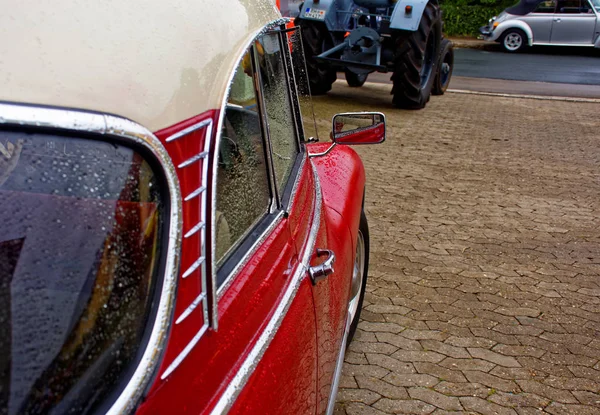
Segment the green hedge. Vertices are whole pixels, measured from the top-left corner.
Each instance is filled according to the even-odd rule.
[[[479,27],[485,25],[491,17],[498,14],[506,8],[516,3],[516,0],[441,0],[441,7],[443,12],[444,28],[445,34],[451,36],[463,35],[468,36],[474,36],[479,34],[478,31]]]

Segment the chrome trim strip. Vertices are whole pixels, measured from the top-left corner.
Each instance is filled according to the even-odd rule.
[[[188,238],[192,236],[201,229],[202,229],[205,227],[205,223],[202,221],[200,221],[200,222],[187,232],[184,236],[184,238]]]
[[[351,321],[348,314],[347,316],[343,339],[341,345],[336,364],[336,367],[332,384],[330,392],[328,406],[326,412],[327,415],[332,415],[335,407],[337,393],[341,376],[348,336],[350,331]]]
[[[286,290],[271,319],[248,355],[211,412],[211,414],[223,414],[228,412],[245,385],[267,349],[282,323],[285,316],[301,284],[307,277],[307,265],[314,252],[316,240],[320,226],[320,218],[322,206],[322,197],[320,183],[316,171],[313,165],[313,172],[315,183],[315,198],[313,208],[313,220],[301,260]]]
[[[168,154],[160,141],[149,131],[135,122],[116,116],[69,109],[38,107],[15,104],[0,103],[0,124],[5,125],[52,128],[77,132],[88,132],[122,137],[144,147],[154,155],[160,164],[165,175],[170,199],[170,217],[168,233],[168,242],[165,248],[166,256],[165,271],[155,319],[152,325],[150,336],[138,365],[126,386],[106,414],[113,415],[132,412],[135,408],[152,378],[166,343],[172,312],[174,306],[178,272],[178,260],[181,246],[182,220],[181,194],[175,168]]]
[[[206,186],[202,185],[202,186],[192,192],[185,197],[184,201],[186,201],[186,202],[196,197],[206,190]]]
[[[224,291],[227,284],[227,280],[231,280],[230,275],[224,284],[217,290],[217,273],[215,257],[216,251],[216,228],[214,225],[216,222],[216,208],[217,170],[216,161],[213,160],[212,172],[211,177],[212,181],[211,220],[211,227],[210,231],[211,239],[211,265],[212,309],[212,313],[213,319],[212,324],[215,329],[218,327],[218,300]],[[220,108],[221,109],[216,127],[217,131],[215,141],[214,153],[218,155],[220,148],[222,126],[223,126],[227,103],[235,74],[235,69],[240,65],[245,53],[253,44],[258,36],[265,31],[263,28],[257,30],[251,35],[247,37],[247,42],[240,47],[238,57],[231,69],[227,83],[229,89],[223,95]],[[290,18],[280,18],[270,23],[267,27],[271,27],[291,22]]]
[[[324,152],[318,153],[309,153],[309,158],[312,158],[324,156],[328,154],[337,144],[338,143],[333,142]]]
[[[206,293],[203,292],[191,303],[177,319],[175,323],[176,325],[179,324],[187,318],[194,310],[200,303],[202,301],[206,298]]]
[[[557,43],[537,42],[533,42],[532,45],[539,46],[562,46],[583,47],[595,47],[594,43],[585,43],[581,44],[575,43],[570,44],[566,43]]]
[[[202,256],[192,264],[185,272],[182,276],[183,279],[187,278],[190,275],[205,261],[205,257],[203,256]]]
[[[187,356],[194,347],[198,342],[202,336],[208,329],[208,324],[204,324],[200,330],[192,339],[179,355],[172,362],[161,376],[161,380],[165,379],[176,369]]]
[[[198,161],[207,157],[208,153],[207,151],[204,151],[186,160],[177,166],[179,169],[184,168]]]
[[[212,123],[212,119],[209,118],[199,122],[176,133],[166,138],[164,141],[168,143],[176,140],[194,131],[204,127]]]

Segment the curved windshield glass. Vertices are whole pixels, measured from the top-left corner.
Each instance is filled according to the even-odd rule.
[[[0,414],[88,414],[110,401],[109,394],[117,392],[135,366],[149,316],[161,254],[161,228],[165,206],[156,174],[142,155],[123,145],[73,137],[0,132]]]

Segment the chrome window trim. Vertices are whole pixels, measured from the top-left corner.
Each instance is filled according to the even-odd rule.
[[[166,179],[170,201],[170,218],[168,218],[168,242],[166,248],[165,274],[162,278],[162,286],[158,306],[150,334],[141,358],[133,374],[120,394],[106,414],[111,415],[129,413],[134,410],[158,367],[162,352],[165,346],[173,312],[179,268],[178,261],[182,237],[182,206],[180,188],[174,165],[162,144],[149,130],[130,120],[113,115],[71,109],[53,108],[7,103],[0,103],[0,124],[6,126],[58,129],[65,131],[117,136],[141,146],[150,151],[160,164]]]
[[[321,222],[322,197],[320,181],[314,165],[312,167],[315,183],[315,195],[311,227],[302,257],[272,317],[233,378],[230,382],[210,414],[226,414],[231,408],[263,356],[281,325],[302,283],[307,277],[307,271],[310,259],[313,254]]]
[[[216,330],[218,326],[218,303],[223,294],[249,259],[251,254],[255,252],[258,247],[258,242],[263,241],[270,232],[277,226],[284,216],[284,212],[280,211],[272,222],[261,235],[228,276],[219,288],[217,284],[217,268],[215,259],[216,251],[216,200],[218,173],[218,157],[214,156],[212,160],[211,189],[211,222],[210,226],[211,246],[211,271],[212,305],[211,309],[212,327]],[[261,29],[254,32],[246,43],[241,46],[238,56],[228,77],[228,89],[223,95],[216,129],[214,149],[214,154],[218,155],[222,140],[221,133],[224,122],[225,110],[228,105],[228,99],[235,74],[247,50],[251,49],[257,38],[268,31],[288,23],[292,20],[288,18],[280,18],[268,24]],[[273,193],[274,179],[271,167],[269,170],[270,189]],[[257,80],[254,81],[257,100],[262,100],[260,93],[256,88]],[[274,213],[272,201],[267,212]],[[254,51],[253,53],[251,62],[255,66]],[[270,149],[267,149],[267,157],[270,157]],[[299,181],[299,173],[295,181]],[[261,114],[261,124],[264,122]],[[296,182],[294,188],[298,187]]]

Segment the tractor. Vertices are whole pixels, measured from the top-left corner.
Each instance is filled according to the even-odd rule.
[[[453,50],[451,41],[443,39],[441,11],[438,0],[307,0],[299,5],[299,12],[294,23],[301,28],[301,33],[312,95],[326,94],[336,80],[338,71],[343,71],[349,87],[361,87],[371,72],[391,73],[393,103],[396,107],[408,109],[419,109],[424,107],[432,94],[441,96],[449,85],[453,64]]]

